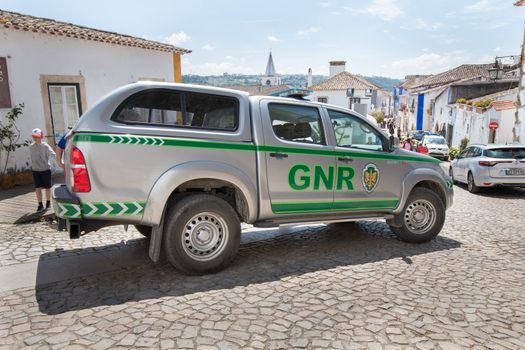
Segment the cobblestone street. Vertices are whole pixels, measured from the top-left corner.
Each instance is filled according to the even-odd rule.
[[[158,264],[146,263],[88,276],[1,292],[0,297],[0,348],[107,349],[125,348],[274,349],[304,348],[351,349],[525,349],[525,191],[514,189],[490,190],[474,196],[456,185],[454,206],[448,211],[445,226],[436,240],[422,245],[403,243],[397,240],[384,222],[306,226],[283,229],[245,229],[240,251],[232,266],[217,274],[198,277],[182,276],[165,261]],[[67,257],[87,255],[97,251],[139,249],[143,256],[147,255],[147,240],[131,228],[126,234],[122,227],[108,228],[73,241],[69,240],[66,232],[57,232],[52,224],[0,225],[0,270],[38,262],[37,276],[46,273],[44,261],[66,261]]]

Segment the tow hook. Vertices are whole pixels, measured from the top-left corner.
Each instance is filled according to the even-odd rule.
[[[81,231],[80,224],[79,222],[75,222],[73,221],[67,220],[67,229],[69,233],[70,239],[79,239]]]

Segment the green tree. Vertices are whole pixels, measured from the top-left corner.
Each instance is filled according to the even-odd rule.
[[[29,141],[19,142],[20,138],[20,131],[17,126],[16,123],[18,119],[22,114],[23,103],[21,103],[12,108],[5,116],[5,121],[0,123],[0,164],[1,170],[0,174],[6,173],[10,154],[20,147],[27,146],[29,145]],[[1,159],[5,153],[5,160]],[[2,167],[2,161],[4,162]]]

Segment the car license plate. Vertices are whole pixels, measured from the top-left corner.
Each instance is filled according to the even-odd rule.
[[[505,172],[506,175],[525,175],[525,169],[521,168],[512,168],[510,169],[506,169]]]

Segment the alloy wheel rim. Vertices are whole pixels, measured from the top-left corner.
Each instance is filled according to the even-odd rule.
[[[200,261],[207,261],[211,260],[221,253],[225,249],[229,234],[228,228],[223,218],[215,213],[207,212],[203,212],[194,216],[186,223],[182,237],[182,243],[184,250],[192,259]]]
[[[430,201],[419,199],[409,204],[406,209],[404,218],[407,229],[411,232],[417,234],[424,234],[428,232],[434,225],[436,221],[436,210],[434,206]]]
[[[473,187],[473,179],[471,174],[469,174],[468,177],[468,190],[471,191],[472,191]]]

